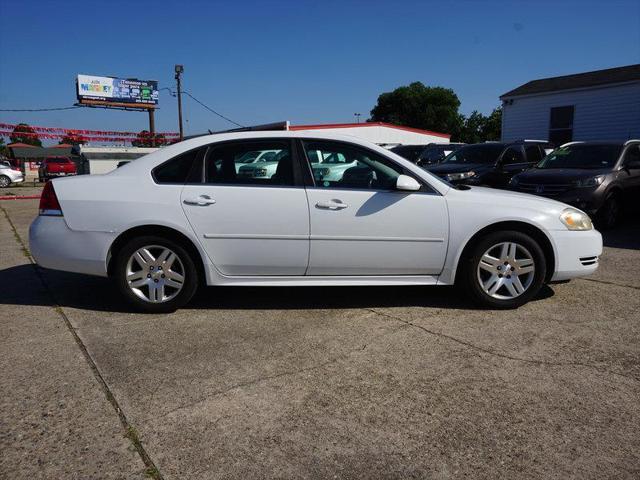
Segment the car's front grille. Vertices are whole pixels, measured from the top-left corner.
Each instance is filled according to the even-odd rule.
[[[598,256],[591,256],[589,257],[582,257],[581,256],[580,261],[583,266],[590,266],[594,265],[598,263]]]
[[[519,183],[516,187],[517,190],[524,193],[528,193],[552,197],[559,195],[573,188],[573,184],[543,184],[523,183]]]

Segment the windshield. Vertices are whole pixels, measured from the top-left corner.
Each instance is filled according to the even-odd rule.
[[[494,164],[504,149],[504,144],[477,144],[463,147],[451,153],[445,157],[442,163],[457,163],[480,164]]]
[[[619,145],[598,145],[576,144],[558,148],[542,159],[536,168],[560,168],[593,169],[610,168],[614,166],[619,156],[622,147]]]

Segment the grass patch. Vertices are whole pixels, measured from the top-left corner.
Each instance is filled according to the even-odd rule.
[[[145,476],[146,476],[155,480],[159,480],[161,477],[159,471],[154,467],[149,467],[144,470]]]

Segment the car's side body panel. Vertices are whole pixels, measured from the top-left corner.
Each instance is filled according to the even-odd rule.
[[[307,268],[309,253],[309,212],[304,187],[276,188],[259,186],[251,187],[216,185],[186,185],[182,192],[182,207],[192,228],[212,263],[222,275],[304,275]],[[203,196],[209,200],[194,205]]]
[[[97,275],[106,275],[111,245],[122,234],[135,226],[158,225],[173,229],[187,237],[199,251],[209,285],[326,285],[453,284],[458,261],[465,245],[476,232],[491,224],[506,221],[521,221],[536,227],[550,239],[556,257],[568,257],[556,262],[555,279],[591,273],[595,267],[580,265],[575,254],[596,256],[601,253],[601,237],[597,231],[568,232],[558,217],[566,205],[534,196],[477,188],[466,191],[456,191],[419,167],[384,149],[353,138],[328,135],[323,137],[363,146],[389,158],[429,185],[435,193],[372,192],[348,192],[352,208],[342,223],[335,211],[315,212],[314,203],[338,197],[342,192],[330,189],[316,192],[312,188],[244,187],[157,185],[150,174],[154,167],[187,150],[219,141],[272,137],[305,138],[304,132],[250,132],[201,137],[166,147],[107,174],[54,180],[53,184],[65,217],[38,217],[31,227],[30,246],[38,263],[46,267]],[[206,207],[183,208],[185,198],[201,192],[208,194],[217,203]],[[310,226],[309,219],[320,214],[334,221]],[[570,252],[571,238],[580,243],[580,252]],[[359,222],[368,218],[373,221],[369,224]]]
[[[307,192],[309,199],[311,234],[311,242],[308,275],[438,275],[442,269],[448,242],[448,215],[445,201],[442,195],[423,192],[376,191],[339,189],[308,188]],[[337,207],[322,207],[338,201]]]

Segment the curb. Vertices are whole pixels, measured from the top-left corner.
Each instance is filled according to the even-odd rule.
[[[41,195],[26,195],[24,196],[0,196],[0,200],[20,200],[35,199],[39,199]]]

